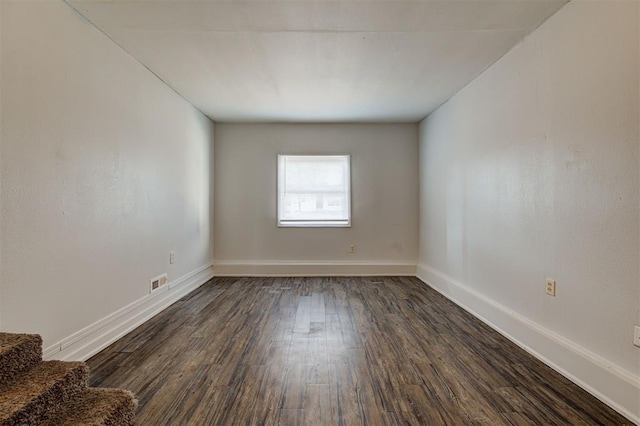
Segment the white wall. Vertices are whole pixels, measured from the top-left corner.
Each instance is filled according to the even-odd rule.
[[[636,420],[640,418],[640,349],[632,346],[633,326],[640,322],[639,157],[639,45],[637,1],[574,1],[567,5],[492,67],[420,124],[421,207],[419,276],[533,351],[585,387]],[[557,298],[544,295],[545,276],[557,279]]]
[[[1,50],[2,43],[3,38],[2,33],[3,7],[1,2],[0,4],[0,167],[2,164],[2,160],[3,156],[2,152],[3,142],[2,144],[3,125],[2,104],[1,99],[3,91],[2,81],[3,82],[2,74],[3,64]],[[0,168],[0,272],[2,265],[2,224],[1,217],[2,213],[1,206],[1,195],[3,191],[2,177]],[[2,319],[2,308],[3,304],[2,300],[2,285],[0,280],[0,330],[3,330]]]
[[[2,257],[0,263],[2,331],[42,333],[47,356],[62,357],[55,352],[84,348],[76,357],[85,357],[99,346],[148,317],[182,292],[199,284],[211,272],[212,250],[212,177],[213,123],[166,86],[130,56],[61,1],[2,1],[1,100],[2,119],[0,224]],[[175,296],[167,291],[148,296],[149,279],[167,271]],[[177,251],[177,263],[169,266],[169,250]]]
[[[417,124],[337,124],[217,124],[215,132],[215,266],[216,274],[394,274],[414,274],[417,255],[418,187]],[[352,183],[352,228],[277,228],[276,223],[276,161],[278,153],[307,154],[351,153]],[[349,244],[356,244],[356,253],[348,254]]]

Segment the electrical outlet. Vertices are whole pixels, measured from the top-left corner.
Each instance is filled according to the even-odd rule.
[[[354,244],[351,244],[349,247],[349,253],[355,253],[356,249]]]
[[[556,297],[556,281],[552,279],[548,278],[546,280],[546,294]]]
[[[161,275],[150,280],[150,287],[149,292],[151,293],[157,290],[161,287],[167,284],[168,281],[167,274],[165,273]]]
[[[174,264],[175,262],[176,252],[174,251],[170,251],[169,256],[169,262],[170,264]]]
[[[634,327],[634,339],[633,344],[638,347],[640,347],[640,326],[636,325]]]

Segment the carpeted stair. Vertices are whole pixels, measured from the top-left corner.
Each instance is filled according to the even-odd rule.
[[[110,426],[133,425],[137,401],[131,392],[118,389],[101,389],[88,387],[89,368],[84,362],[42,361],[42,338],[38,335],[0,333],[0,426],[19,425],[45,425],[49,426],[72,425]]]

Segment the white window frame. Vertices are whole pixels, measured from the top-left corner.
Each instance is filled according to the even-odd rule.
[[[317,155],[301,154],[278,154],[277,165],[277,227],[351,227],[351,158],[350,154]],[[284,213],[284,204],[283,200],[284,196],[284,184],[285,174],[284,165],[287,157],[338,157],[346,160],[345,164],[347,179],[345,191],[346,193],[346,212],[347,218],[338,220],[318,219],[303,220],[289,219],[283,219]]]

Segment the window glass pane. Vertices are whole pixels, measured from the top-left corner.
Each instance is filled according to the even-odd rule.
[[[350,226],[350,159],[349,155],[319,156],[305,156],[279,155],[278,160],[278,225],[283,226]]]

